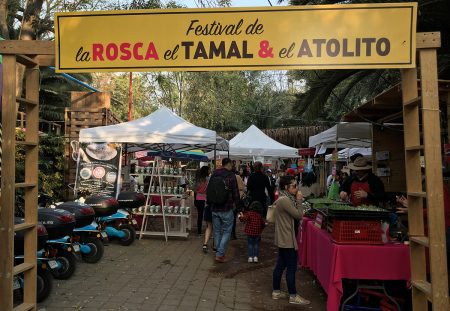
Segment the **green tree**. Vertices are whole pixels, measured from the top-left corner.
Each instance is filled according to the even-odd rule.
[[[96,73],[93,77],[93,86],[103,91],[111,93],[112,100],[111,105],[111,109],[116,116],[121,120],[124,121],[128,120],[128,107],[129,85],[129,73],[118,73],[114,74],[106,73]],[[148,83],[147,79],[145,74],[137,73],[133,73],[132,90],[132,114],[133,120],[147,115],[156,109],[156,104],[152,99],[151,94],[154,86]]]
[[[348,70],[294,71],[290,73],[293,80],[306,80],[306,91],[297,94],[293,112],[297,116],[312,119],[318,118],[336,121],[343,114],[352,110],[366,100],[381,92],[387,88],[399,82],[400,78],[398,70]],[[439,79],[450,79],[450,20],[447,15],[450,10],[450,1],[444,0],[419,0],[418,5],[418,32],[441,31],[442,46],[438,51],[438,67]],[[290,0],[289,4],[296,5],[334,4],[343,2],[332,0]],[[370,3],[379,1],[350,0],[344,3]],[[384,2],[400,2],[397,0],[389,0]]]

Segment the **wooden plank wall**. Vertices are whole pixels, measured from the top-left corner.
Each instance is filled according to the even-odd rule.
[[[76,170],[76,163],[72,157],[72,151],[70,144],[71,141],[78,141],[80,129],[120,123],[119,121],[110,110],[111,98],[109,93],[95,92],[71,92],[71,107],[65,109],[65,177],[65,183],[70,185],[75,182]],[[73,191],[68,187],[66,195],[66,199],[73,199]]]
[[[384,184],[386,192],[405,192],[406,190],[404,141],[403,132],[400,130],[396,130],[385,127],[382,128],[374,125],[373,128],[373,148],[372,152],[373,156],[373,171],[376,175],[378,165],[382,166],[383,164],[390,168],[391,177],[380,177]],[[376,161],[376,151],[389,151],[389,160],[385,161]]]

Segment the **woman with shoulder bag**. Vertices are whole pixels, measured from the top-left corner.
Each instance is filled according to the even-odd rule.
[[[197,209],[197,232],[199,236],[202,232],[203,215],[205,206],[206,198],[206,191],[208,182],[209,170],[209,166],[203,166],[197,171],[196,176],[194,187],[195,197],[194,204]]]
[[[273,288],[272,299],[289,298],[289,304],[307,305],[311,302],[297,294],[295,278],[297,267],[297,253],[298,247],[296,237],[295,221],[300,221],[302,217],[302,209],[301,204],[304,198],[298,188],[297,182],[293,176],[283,176],[280,180],[280,197],[275,203],[276,207],[274,211],[275,233],[275,244],[278,248],[278,256],[276,265],[273,272]],[[288,290],[288,294],[280,291],[282,274],[286,268],[286,279]]]

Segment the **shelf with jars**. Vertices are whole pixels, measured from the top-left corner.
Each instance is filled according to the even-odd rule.
[[[139,239],[146,235],[155,236],[160,236],[164,235],[167,242],[167,236],[188,237],[191,224],[190,212],[191,210],[191,200],[188,200],[189,196],[185,193],[185,189],[179,186],[178,179],[184,177],[182,169],[173,164],[163,161],[160,157],[156,157],[151,167],[142,167],[136,166],[135,172],[130,175],[150,177],[147,192],[146,204],[138,209],[133,211],[135,214],[143,216],[142,226],[139,235]],[[148,230],[152,222],[162,217],[164,228],[163,232],[152,230]],[[144,185],[138,185],[138,191],[144,192]],[[159,204],[151,204],[155,201],[155,197],[160,199]],[[173,231],[173,227],[178,228]],[[175,225],[174,222],[180,222]]]

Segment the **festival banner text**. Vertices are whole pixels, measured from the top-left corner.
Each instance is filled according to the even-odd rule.
[[[393,4],[370,4],[252,8],[182,9],[61,13],[55,14],[56,72],[149,71],[192,71],[293,69],[410,68],[415,66],[417,3],[397,3]]]

